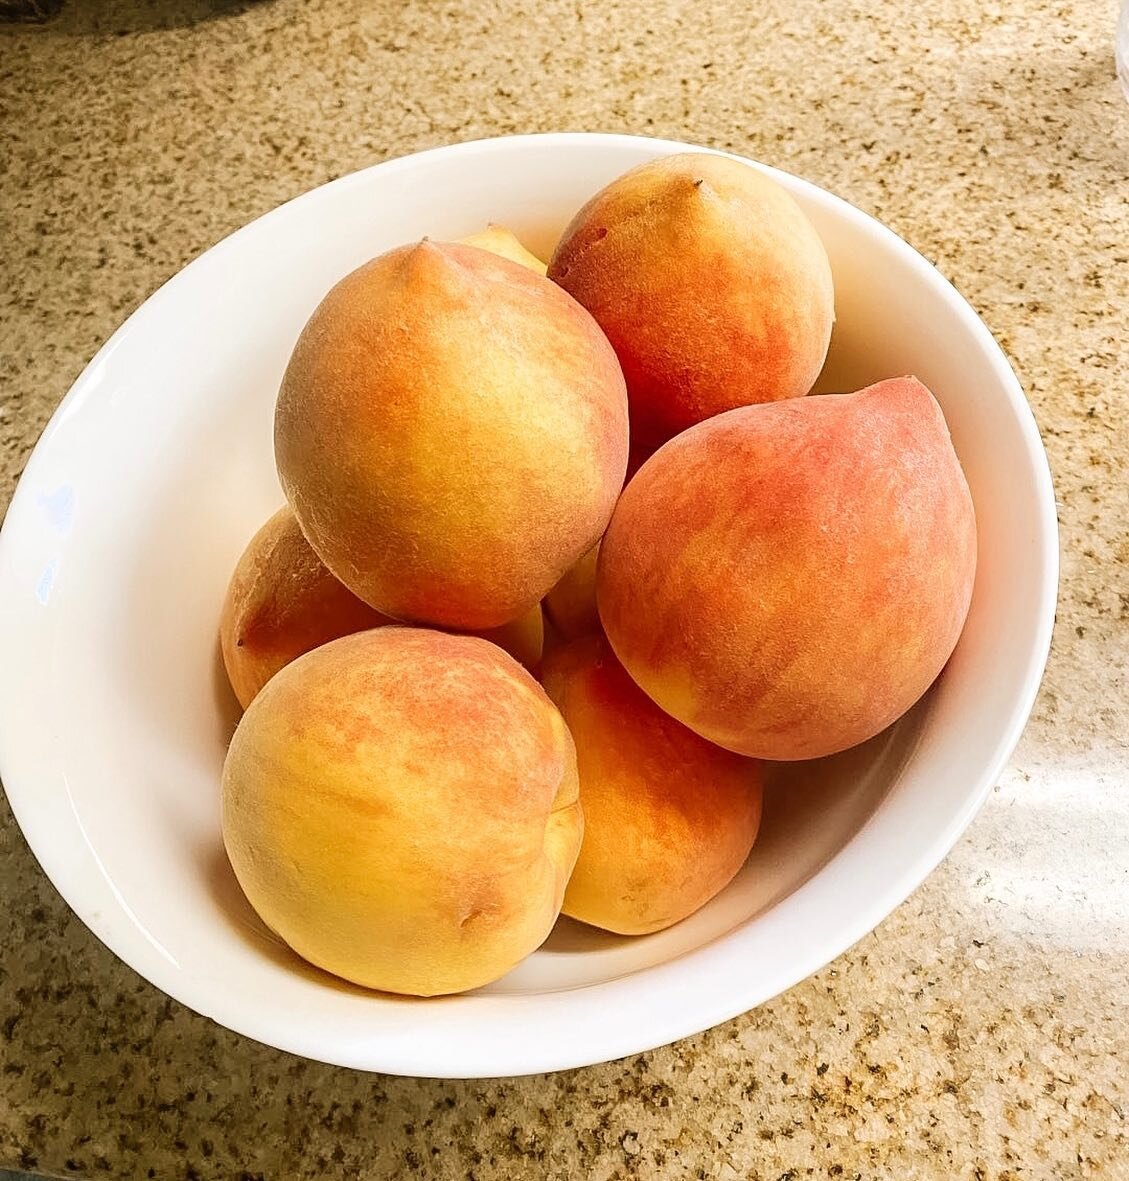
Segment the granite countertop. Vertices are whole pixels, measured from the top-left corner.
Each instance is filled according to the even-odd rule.
[[[502,1082],[438,1082],[365,1075],[307,1062],[244,1040],[165,998],[100,946],[54,893],[0,804],[0,1165],[113,1178],[673,1177],[1026,1179],[1126,1176],[1129,1042],[1129,589],[1129,107],[1118,92],[1113,63],[1114,0],[884,0],[801,0],[593,3],[588,0],[75,0],[47,27],[0,28],[0,236],[4,277],[0,329],[0,504],[6,504],[31,446],[70,382],[128,312],[191,257],[254,216],[320,182],[384,158],[451,141],[518,131],[585,128],[658,134],[730,148],[810,177],[884,220],[927,255],[978,308],[1013,360],[1043,430],[1057,484],[1063,540],[1063,588],[1050,667],[1030,727],[990,801],[940,870],[870,936],[823,971],[757,1011],[666,1049],[587,1070]]]

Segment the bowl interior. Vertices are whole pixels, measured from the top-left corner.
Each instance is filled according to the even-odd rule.
[[[958,650],[936,688],[906,719],[870,743],[836,758],[775,771],[761,839],[742,875],[712,904],[674,929],[637,940],[612,937],[563,919],[545,946],[501,981],[471,996],[426,1003],[365,993],[304,965],[263,928],[239,892],[220,845],[218,778],[237,713],[220,664],[215,630],[227,578],[246,540],[281,500],[270,444],[273,401],[293,341],[318,300],[341,275],[385,248],[423,235],[456,238],[497,220],[545,256],[569,217],[594,190],[628,167],[679,145],[615,136],[534,136],[442,149],[358,173],[289,203],[206,253],[143,305],[96,358],[52,421],[12,504],[0,549],[0,633],[8,658],[0,679],[0,757],[9,798],[39,860],[81,918],[136,970],[196,1009],[261,1040],[329,1061],[406,1073],[483,1075],[547,1069],[624,1054],[693,1031],[756,1004],[826,962],[881,918],[931,869],[966,824],[1020,733],[1045,657],[1054,584],[1053,514],[1044,458],[1018,386],[983,325],[924,261],[881,226],[812,186],[781,176],[819,228],[834,263],[838,318],[821,390],[851,390],[883,377],[914,371],[942,402],[976,502],[982,556],[971,614]],[[521,1026],[533,1032],[505,1050],[498,1040]]]

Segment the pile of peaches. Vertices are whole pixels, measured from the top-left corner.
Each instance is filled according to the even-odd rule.
[[[473,989],[500,977],[543,942],[560,913],[615,933],[640,936],[683,920],[726,886],[750,854],[760,823],[763,761],[818,758],[869,739],[907,711],[938,676],[959,638],[972,593],[977,538],[971,498],[938,403],[919,380],[897,375],[855,393],[809,395],[826,358],[834,317],[831,267],[819,235],[787,192],[762,172],[736,160],[695,152],[636,167],[593,196],[570,223],[546,267],[499,226],[456,244],[425,239],[381,254],[342,279],[324,298],[298,338],[277,398],[273,444],[286,504],[249,543],[229,586],[220,626],[225,666],[244,710],[222,776],[224,844],[243,891],[264,922],[306,960],[364,987],[423,996]]]

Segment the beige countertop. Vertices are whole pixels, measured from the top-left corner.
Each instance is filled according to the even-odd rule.
[[[807,176],[883,219],[929,257],[978,308],[1013,360],[1043,430],[1057,484],[1063,540],[1063,588],[1051,665],[1028,732],[989,802],[942,867],[870,936],[830,966],[761,1009],[678,1045],[593,1069],[511,1081],[450,1083],[368,1076],[301,1060],[244,1040],[163,997],[97,943],[47,884],[3,804],[0,824],[0,1164],[119,1178],[657,1177],[1031,1179],[1129,1176],[1129,687],[1129,107],[1118,93],[1112,58],[1114,0],[905,0],[625,1],[535,0],[72,0],[62,20],[43,28],[0,29],[0,502],[5,505],[31,446],[70,382],[128,312],[190,258],[257,214],[327,179],[393,155],[483,135],[547,129],[620,130],[683,138],[739,151]]]

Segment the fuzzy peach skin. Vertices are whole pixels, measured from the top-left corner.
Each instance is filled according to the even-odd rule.
[[[335,638],[396,622],[357,599],[323,564],[302,534],[292,510],[285,506],[272,516],[252,538],[236,566],[223,603],[220,626],[221,651],[231,687],[245,709],[268,680],[292,660]],[[539,668],[543,644],[543,617],[538,604],[514,621],[478,634],[503,648],[534,674]]]
[[[781,186],[750,165],[721,156],[685,152],[636,167],[601,190],[577,213],[555,249],[547,274],[583,304],[599,322],[619,355],[629,390],[633,450],[645,454],[690,425],[733,407],[806,395],[821,370],[828,349],[833,319],[833,290],[830,263],[819,236],[791,196]]]
[[[542,682],[567,722],[576,745],[585,828],[580,854],[566,891],[563,912],[573,918],[620,934],[641,934],[666,928],[693,913],[725,887],[744,863],[757,836],[761,816],[762,778],[760,764],[707,742],[663,712],[633,683],[600,635],[582,638],[555,650],[546,657]]]
[[[296,657],[336,638],[387,623],[388,619],[361,601],[330,573],[306,541],[291,510],[285,507],[273,515],[252,538],[243,553],[232,576],[223,605],[220,626],[221,649],[229,681],[241,705],[246,708],[267,681]]]
[[[559,637],[567,640],[599,632],[600,626],[596,600],[596,574],[599,549],[598,543],[574,565],[548,594],[543,603],[544,611]]]
[[[506,227],[491,223],[486,229],[458,240],[463,244],[475,246],[525,266],[542,276],[546,275],[547,265],[524,247],[517,237]]]
[[[626,390],[614,352],[592,317],[558,286],[518,264],[472,246],[425,242],[384,253],[345,278],[322,301],[298,340],[278,394],[275,423],[276,461],[285,492],[307,537],[328,568],[367,604],[396,618],[475,631],[507,623],[530,609],[602,535],[623,482],[628,448]]]
[[[497,979],[538,946],[553,927],[580,844],[583,829],[573,742],[558,711],[531,676],[498,647],[479,639],[396,625],[335,640],[296,660],[271,679],[246,712],[231,743],[223,774],[223,837],[237,879],[260,917],[303,958],[366,988],[424,996],[463,991]]]
[[[875,735],[911,707],[937,677],[958,640],[970,602],[976,565],[976,532],[972,500],[940,408],[924,385],[910,377],[884,381],[853,394],[819,396],[734,410],[698,425],[658,450],[627,486],[601,547],[597,586],[599,612],[610,643],[632,677],[662,708],[711,741],[742,754],[777,760],[811,758],[842,750]]]

